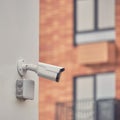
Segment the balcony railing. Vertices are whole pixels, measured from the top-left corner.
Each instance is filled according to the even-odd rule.
[[[74,109],[73,104],[72,102],[67,102],[63,103],[56,103],[56,120],[73,120],[73,115],[74,111],[73,113]]]
[[[75,107],[74,112],[74,119],[77,120],[94,120],[95,116],[95,111],[96,113],[95,108],[95,103],[93,99],[84,99],[86,100],[81,100],[77,101],[74,107]]]
[[[59,103],[56,104],[56,120],[120,120],[120,102],[119,100],[109,99],[105,99],[103,100],[99,100],[95,102],[92,100],[84,100],[76,101],[75,103],[71,102],[67,102]]]

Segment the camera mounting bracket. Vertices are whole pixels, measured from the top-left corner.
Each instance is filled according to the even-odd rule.
[[[17,70],[19,74],[21,77],[25,75],[26,74],[26,70],[23,69],[24,64],[25,66],[24,59],[19,59],[17,63]]]

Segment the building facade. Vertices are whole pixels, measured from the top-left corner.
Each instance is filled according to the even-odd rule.
[[[39,109],[40,113],[40,120],[91,120],[114,120],[118,119],[117,117],[118,105],[120,97],[120,58],[120,23],[119,25],[120,17],[120,0],[69,0],[62,0],[58,1],[52,0],[41,0],[40,3],[40,61],[65,67],[65,71],[62,75],[59,83],[55,83],[51,81],[47,81],[44,79],[40,78],[40,98],[39,100],[40,104]]]

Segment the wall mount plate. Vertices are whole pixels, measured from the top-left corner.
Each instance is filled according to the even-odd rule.
[[[17,63],[17,70],[20,76],[24,76],[26,72],[27,71],[23,69],[24,61],[24,59],[19,59]]]
[[[21,100],[33,100],[34,98],[34,92],[35,84],[33,80],[27,80],[29,79],[25,80],[17,80],[16,83],[16,98],[20,99]]]

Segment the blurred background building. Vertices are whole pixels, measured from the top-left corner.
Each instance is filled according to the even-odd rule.
[[[48,63],[65,67],[65,71],[62,75],[59,83],[55,83],[51,81],[47,81],[41,78],[40,83],[40,107],[39,105],[40,113],[40,120],[120,120],[119,114],[120,110],[119,111],[120,87],[120,24],[120,0],[57,0],[41,0],[40,9],[40,61]]]

